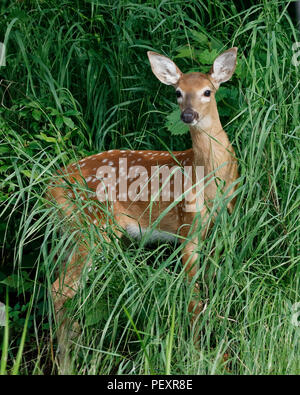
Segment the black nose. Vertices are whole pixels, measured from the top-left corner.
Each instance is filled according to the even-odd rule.
[[[183,122],[188,124],[191,123],[198,118],[198,114],[193,110],[189,108],[186,108],[181,114],[181,119]]]

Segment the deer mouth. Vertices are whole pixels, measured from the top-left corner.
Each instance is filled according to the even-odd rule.
[[[198,113],[192,109],[190,108],[186,108],[181,114],[181,119],[184,123],[189,124],[195,124],[197,121],[199,117]]]

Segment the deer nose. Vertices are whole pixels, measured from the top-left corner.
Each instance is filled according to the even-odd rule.
[[[193,122],[194,120],[198,119],[198,113],[193,110],[194,109],[188,108],[181,113],[181,120],[185,123],[189,124]]]

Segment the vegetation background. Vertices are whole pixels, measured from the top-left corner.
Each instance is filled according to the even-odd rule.
[[[194,348],[187,309],[193,288],[187,284],[180,260],[180,246],[163,244],[150,247],[129,241],[124,249],[116,239],[110,246],[100,239],[102,253],[91,251],[94,270],[84,277],[80,293],[67,305],[71,315],[83,324],[83,333],[74,343],[74,373],[81,374],[215,374],[299,374],[299,257],[296,252],[299,247],[299,67],[293,60],[293,44],[300,41],[290,2],[269,0],[253,1],[151,0],[46,0],[4,1],[0,4],[0,40],[7,45],[6,66],[0,68],[0,151],[1,207],[0,228],[1,240],[0,301],[7,304],[7,325],[0,327],[1,374],[57,374],[55,327],[50,291],[57,266],[72,247],[73,234],[59,233],[61,228],[55,207],[48,206],[43,195],[57,167],[107,149],[161,149],[182,150],[191,147],[190,136],[179,122],[174,90],[162,85],[152,74],[145,51],[153,50],[171,57],[185,73],[194,70],[207,71],[218,53],[233,46],[239,47],[237,70],[231,81],[220,88],[217,99],[222,123],[236,151],[239,161],[240,183],[236,210],[230,217],[223,209],[209,237],[201,244],[199,252],[201,268],[198,277],[205,306],[200,318],[201,339],[199,348]],[[98,230],[86,225],[86,238],[99,241]]]

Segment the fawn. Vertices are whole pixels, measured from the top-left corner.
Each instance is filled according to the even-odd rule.
[[[197,258],[198,236],[204,239],[214,218],[209,213],[220,187],[230,213],[233,209],[235,201],[233,194],[235,190],[238,176],[237,163],[234,151],[220,122],[215,98],[215,94],[221,83],[228,81],[233,74],[236,66],[237,48],[233,47],[219,55],[214,62],[209,73],[205,74],[198,72],[183,74],[172,60],[151,50],[147,53],[154,75],[164,84],[174,86],[181,113],[181,120],[189,126],[192,142],[192,149],[174,152],[162,151],[146,151],[112,150],[87,157],[61,171],[61,176],[49,189],[50,198],[59,205],[62,215],[71,219],[76,207],[72,201],[74,193],[70,185],[85,185],[92,195],[85,194],[81,195],[81,200],[91,199],[102,202],[109,201],[108,208],[111,215],[108,222],[113,227],[116,237],[121,237],[125,231],[134,237],[140,237],[154,226],[152,237],[169,239],[176,235],[183,244],[182,261],[190,281],[197,272]],[[63,306],[66,300],[73,297],[78,289],[80,277],[84,267],[90,263],[88,258],[90,246],[85,244],[83,239],[78,239],[76,253],[71,256],[65,270],[60,273],[52,288],[55,312],[59,326],[57,335],[60,352],[60,362],[61,372],[67,371],[69,365],[68,352],[68,342],[70,335],[70,322],[66,319]],[[188,190],[194,194],[189,203],[175,191],[179,183],[178,173],[184,176],[184,167],[189,167],[193,187]],[[106,238],[105,227],[107,223],[107,215],[99,203],[99,210],[86,210],[90,223],[100,228]],[[153,167],[159,172],[171,167],[182,171],[168,172],[168,186],[158,177],[153,177]],[[203,304],[198,300],[192,300],[188,309],[196,317],[200,312]],[[151,176],[159,187],[161,194],[149,196],[148,185]],[[194,188],[205,177],[204,189],[197,195]],[[197,176],[196,168],[203,169],[201,177]]]

